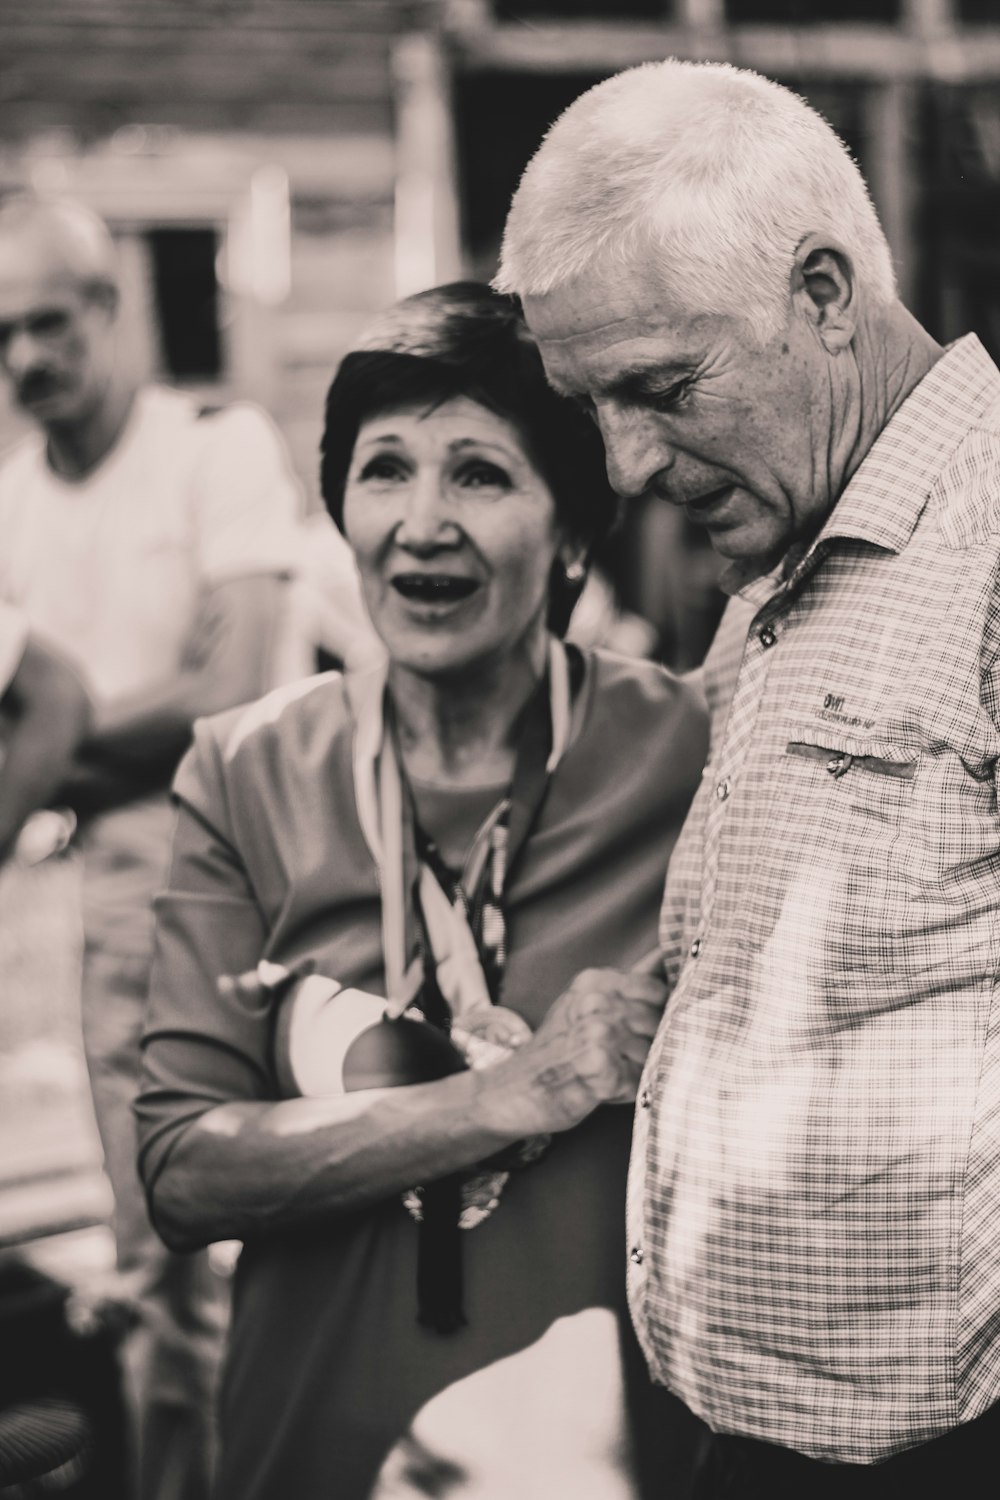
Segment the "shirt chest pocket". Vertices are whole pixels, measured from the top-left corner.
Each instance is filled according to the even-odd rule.
[[[831,852],[871,843],[886,850],[904,837],[914,800],[914,790],[920,767],[920,750],[881,739],[853,737],[811,725],[805,730],[793,725],[787,733],[777,769],[777,796],[784,804],[789,821],[788,830],[792,838],[796,827],[811,830],[818,844]]]
[[[848,808],[862,818],[892,829],[905,815],[910,804],[919,762],[919,753],[884,742],[866,742],[825,735],[820,739],[813,730],[811,737],[790,738],[784,748],[789,764],[782,769],[785,774],[804,776],[806,789],[812,788],[812,795],[821,796],[834,812],[839,806]]]
[[[769,872],[761,883],[768,909],[759,911],[759,933],[768,933],[791,912],[798,912],[815,939],[821,930],[833,967],[840,972],[868,968],[877,956],[880,966],[893,967],[896,939],[901,939],[906,927],[908,899],[908,853],[920,766],[920,751],[884,741],[849,737],[813,724],[806,729],[790,728],[772,765],[774,780],[767,827],[761,830],[761,869]]]

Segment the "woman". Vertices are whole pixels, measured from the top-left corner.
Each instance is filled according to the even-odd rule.
[[[180,808],[170,886],[161,901],[141,1111],[143,1172],[160,1232],[182,1248],[228,1237],[243,1240],[222,1406],[224,1500],[423,1495],[625,1497],[640,1494],[663,1414],[642,1372],[623,1301],[623,1203],[630,1125],[629,1103],[664,999],[658,978],[617,975],[653,949],[665,865],[707,752],[698,698],[659,667],[566,650],[546,624],[564,624],[590,552],[615,516],[596,429],[548,388],[537,352],[512,304],[483,287],[463,284],[412,297],[389,312],[339,368],[327,401],[322,470],[324,500],[351,545],[388,665],[363,674],[314,678],[244,711],[201,723],[176,785]],[[424,1013],[394,1024],[435,1031],[443,1061],[426,1082],[348,1091],[351,1055],[361,1083],[390,1082],[342,1047],[332,1079],[318,1029],[289,1039],[288,1012],[320,981],[328,1004]],[[264,959],[260,982],[218,979],[252,970]],[[289,990],[284,974],[313,975]],[[382,1022],[365,1034],[386,1043]]]

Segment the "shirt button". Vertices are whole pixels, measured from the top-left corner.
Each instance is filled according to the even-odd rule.
[[[643,1262],[643,1250],[638,1246],[633,1246],[630,1251],[629,1258],[632,1264],[639,1267]]]
[[[716,786],[716,796],[720,802],[728,799],[731,789],[731,784],[729,779],[725,779]]]
[[[773,629],[769,626],[765,626],[759,633],[759,638],[761,645],[765,648],[769,648],[775,644],[777,637]]]
[[[647,1110],[651,1108],[652,1099],[650,1089],[644,1088],[640,1096],[639,1103],[641,1108]]]
[[[690,948],[690,956],[693,958],[697,958],[702,948],[702,937],[696,937],[692,942]]]

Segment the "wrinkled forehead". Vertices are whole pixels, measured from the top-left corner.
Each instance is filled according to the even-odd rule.
[[[696,363],[711,332],[708,324],[719,321],[685,311],[674,302],[654,278],[623,275],[617,280],[597,276],[580,278],[546,294],[524,298],[524,313],[539,346],[549,382],[564,394],[593,396],[613,391],[625,377],[643,369]]]
[[[0,320],[21,317],[42,306],[67,306],[79,302],[82,292],[80,276],[55,247],[47,243],[44,238],[27,230],[15,233],[7,233],[0,229]]]

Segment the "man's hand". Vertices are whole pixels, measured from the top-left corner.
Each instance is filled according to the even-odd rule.
[[[481,1074],[483,1088],[500,1090],[494,1101],[499,1112],[515,1110],[525,1135],[564,1131],[577,1125],[601,1104],[625,1104],[634,1101],[641,1071],[667,999],[667,987],[661,979],[640,969],[627,973],[604,969],[583,971],[553,1005],[535,1035],[506,1062]]]

